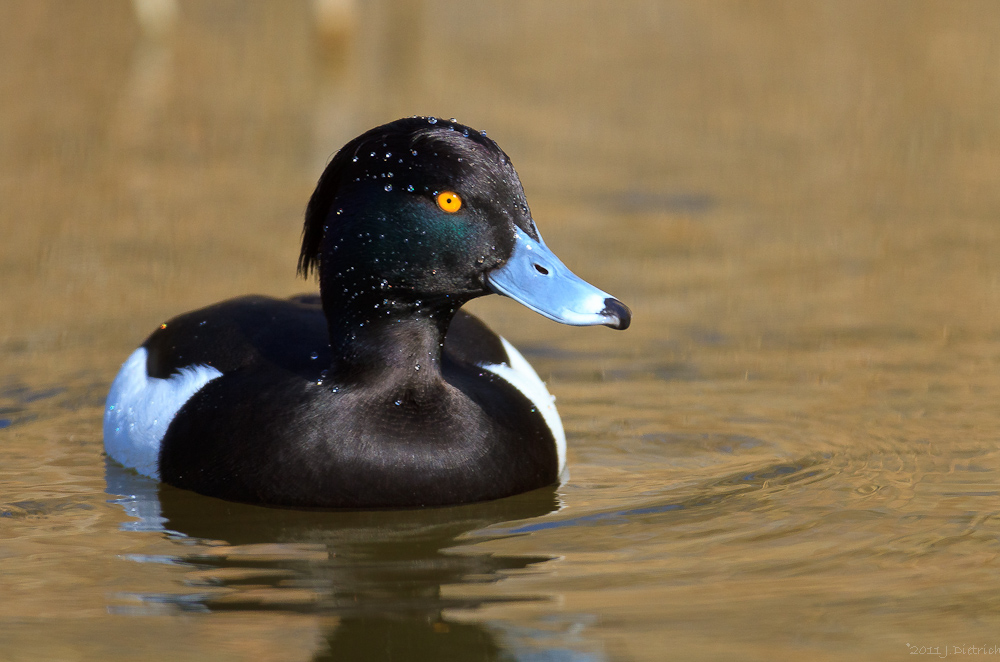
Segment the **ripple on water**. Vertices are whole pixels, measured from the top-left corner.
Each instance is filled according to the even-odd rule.
[[[96,509],[93,504],[79,501],[72,498],[58,498],[43,500],[28,500],[5,503],[0,503],[0,518],[19,519],[38,518],[63,515],[73,511],[90,511]]]
[[[707,453],[719,453],[727,455],[739,455],[763,452],[774,448],[774,444],[753,436],[738,434],[694,433],[666,433],[649,433],[641,435],[637,440],[639,448],[644,448],[662,458],[697,456]]]
[[[506,528],[495,526],[487,530],[491,533],[515,534],[566,528],[613,524],[620,525],[640,524],[644,526],[661,526],[650,520],[649,516],[668,515],[685,511],[691,512],[714,511],[726,515],[733,500],[750,496],[762,501],[769,493],[785,490],[797,484],[803,485],[831,477],[826,457],[816,456],[795,461],[772,463],[755,466],[689,487],[678,489],[672,485],[663,486],[664,495],[654,498],[639,499],[630,494],[625,500],[640,504],[625,508],[597,509],[577,515],[559,513],[538,521]]]

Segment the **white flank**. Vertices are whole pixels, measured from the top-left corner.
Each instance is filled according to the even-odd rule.
[[[208,382],[223,374],[216,369],[206,365],[187,366],[167,379],[151,378],[146,372],[147,351],[140,346],[126,361],[113,382],[106,402],[103,427],[105,451],[112,458],[121,464],[152,478],[159,479],[158,460],[161,442],[171,421],[182,406]]]
[[[509,359],[509,364],[480,364],[481,367],[495,374],[511,384],[523,394],[538,408],[555,439],[560,475],[565,468],[566,456],[566,441],[562,423],[554,403],[554,397],[550,395],[544,384],[524,357],[505,339],[500,337]]]

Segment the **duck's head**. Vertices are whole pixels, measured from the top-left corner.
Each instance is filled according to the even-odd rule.
[[[532,219],[519,178],[506,154],[483,133],[452,121],[417,117],[399,120],[368,131],[345,145],[326,167],[307,208],[299,270],[304,276],[317,269],[328,319],[348,307],[360,311],[365,320],[420,316],[452,311],[470,299],[490,293],[503,294],[553,320],[572,325],[604,325],[618,329],[627,329],[632,315],[621,302],[577,277],[546,247]]]

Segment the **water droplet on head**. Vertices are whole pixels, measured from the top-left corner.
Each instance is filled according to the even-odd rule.
[[[385,186],[385,191],[390,192],[392,191],[392,185],[390,184]]]
[[[452,122],[456,122],[457,120],[457,119],[453,117],[448,121]]]
[[[413,185],[408,185],[406,190],[409,192],[413,192],[415,189]]]
[[[313,360],[319,359],[318,358],[318,352],[314,351],[310,354],[310,358]]]
[[[391,152],[387,152],[385,155],[385,158],[391,158],[392,155]]]
[[[376,154],[373,150],[370,154],[371,157],[375,157],[376,155]]]
[[[357,156],[354,156],[352,160],[352,162],[357,162],[359,160]]]
[[[428,123],[431,124],[435,124],[437,123],[437,119],[434,117],[428,117]]]
[[[486,130],[481,130],[480,133],[480,135],[485,137],[487,134]]]
[[[417,150],[413,149],[412,148],[411,153],[414,157],[415,156],[418,154]]]
[[[397,406],[401,406],[402,402],[402,400],[395,400],[395,403],[393,403]]]

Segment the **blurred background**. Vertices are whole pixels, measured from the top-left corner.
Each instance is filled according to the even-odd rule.
[[[0,659],[124,659],[139,649],[150,659],[388,659],[406,649],[417,659],[880,659],[922,646],[982,646],[1000,626],[997,413],[1000,384],[1000,5],[986,1],[590,1],[304,0],[276,3],[227,0],[8,1],[0,3],[0,565]],[[166,508],[162,489],[106,474],[100,431],[103,397],[121,362],[158,324],[184,311],[247,292],[284,296],[316,288],[294,276],[303,210],[321,169],[340,146],[369,127],[414,114],[451,118],[485,131],[512,157],[545,240],[575,272],[631,305],[634,324],[626,333],[561,327],[496,296],[469,306],[524,351],[557,397],[569,440],[570,481],[538,503],[455,517],[472,523],[428,540],[429,557],[394,546],[410,522],[317,520],[278,535],[246,513],[242,530],[206,532],[183,518],[209,509],[206,500]],[[449,567],[442,576],[413,578],[430,560]],[[273,544],[268,556],[238,556],[254,544]],[[225,609],[203,587],[236,595]],[[423,588],[403,598],[395,589],[411,579]]]

